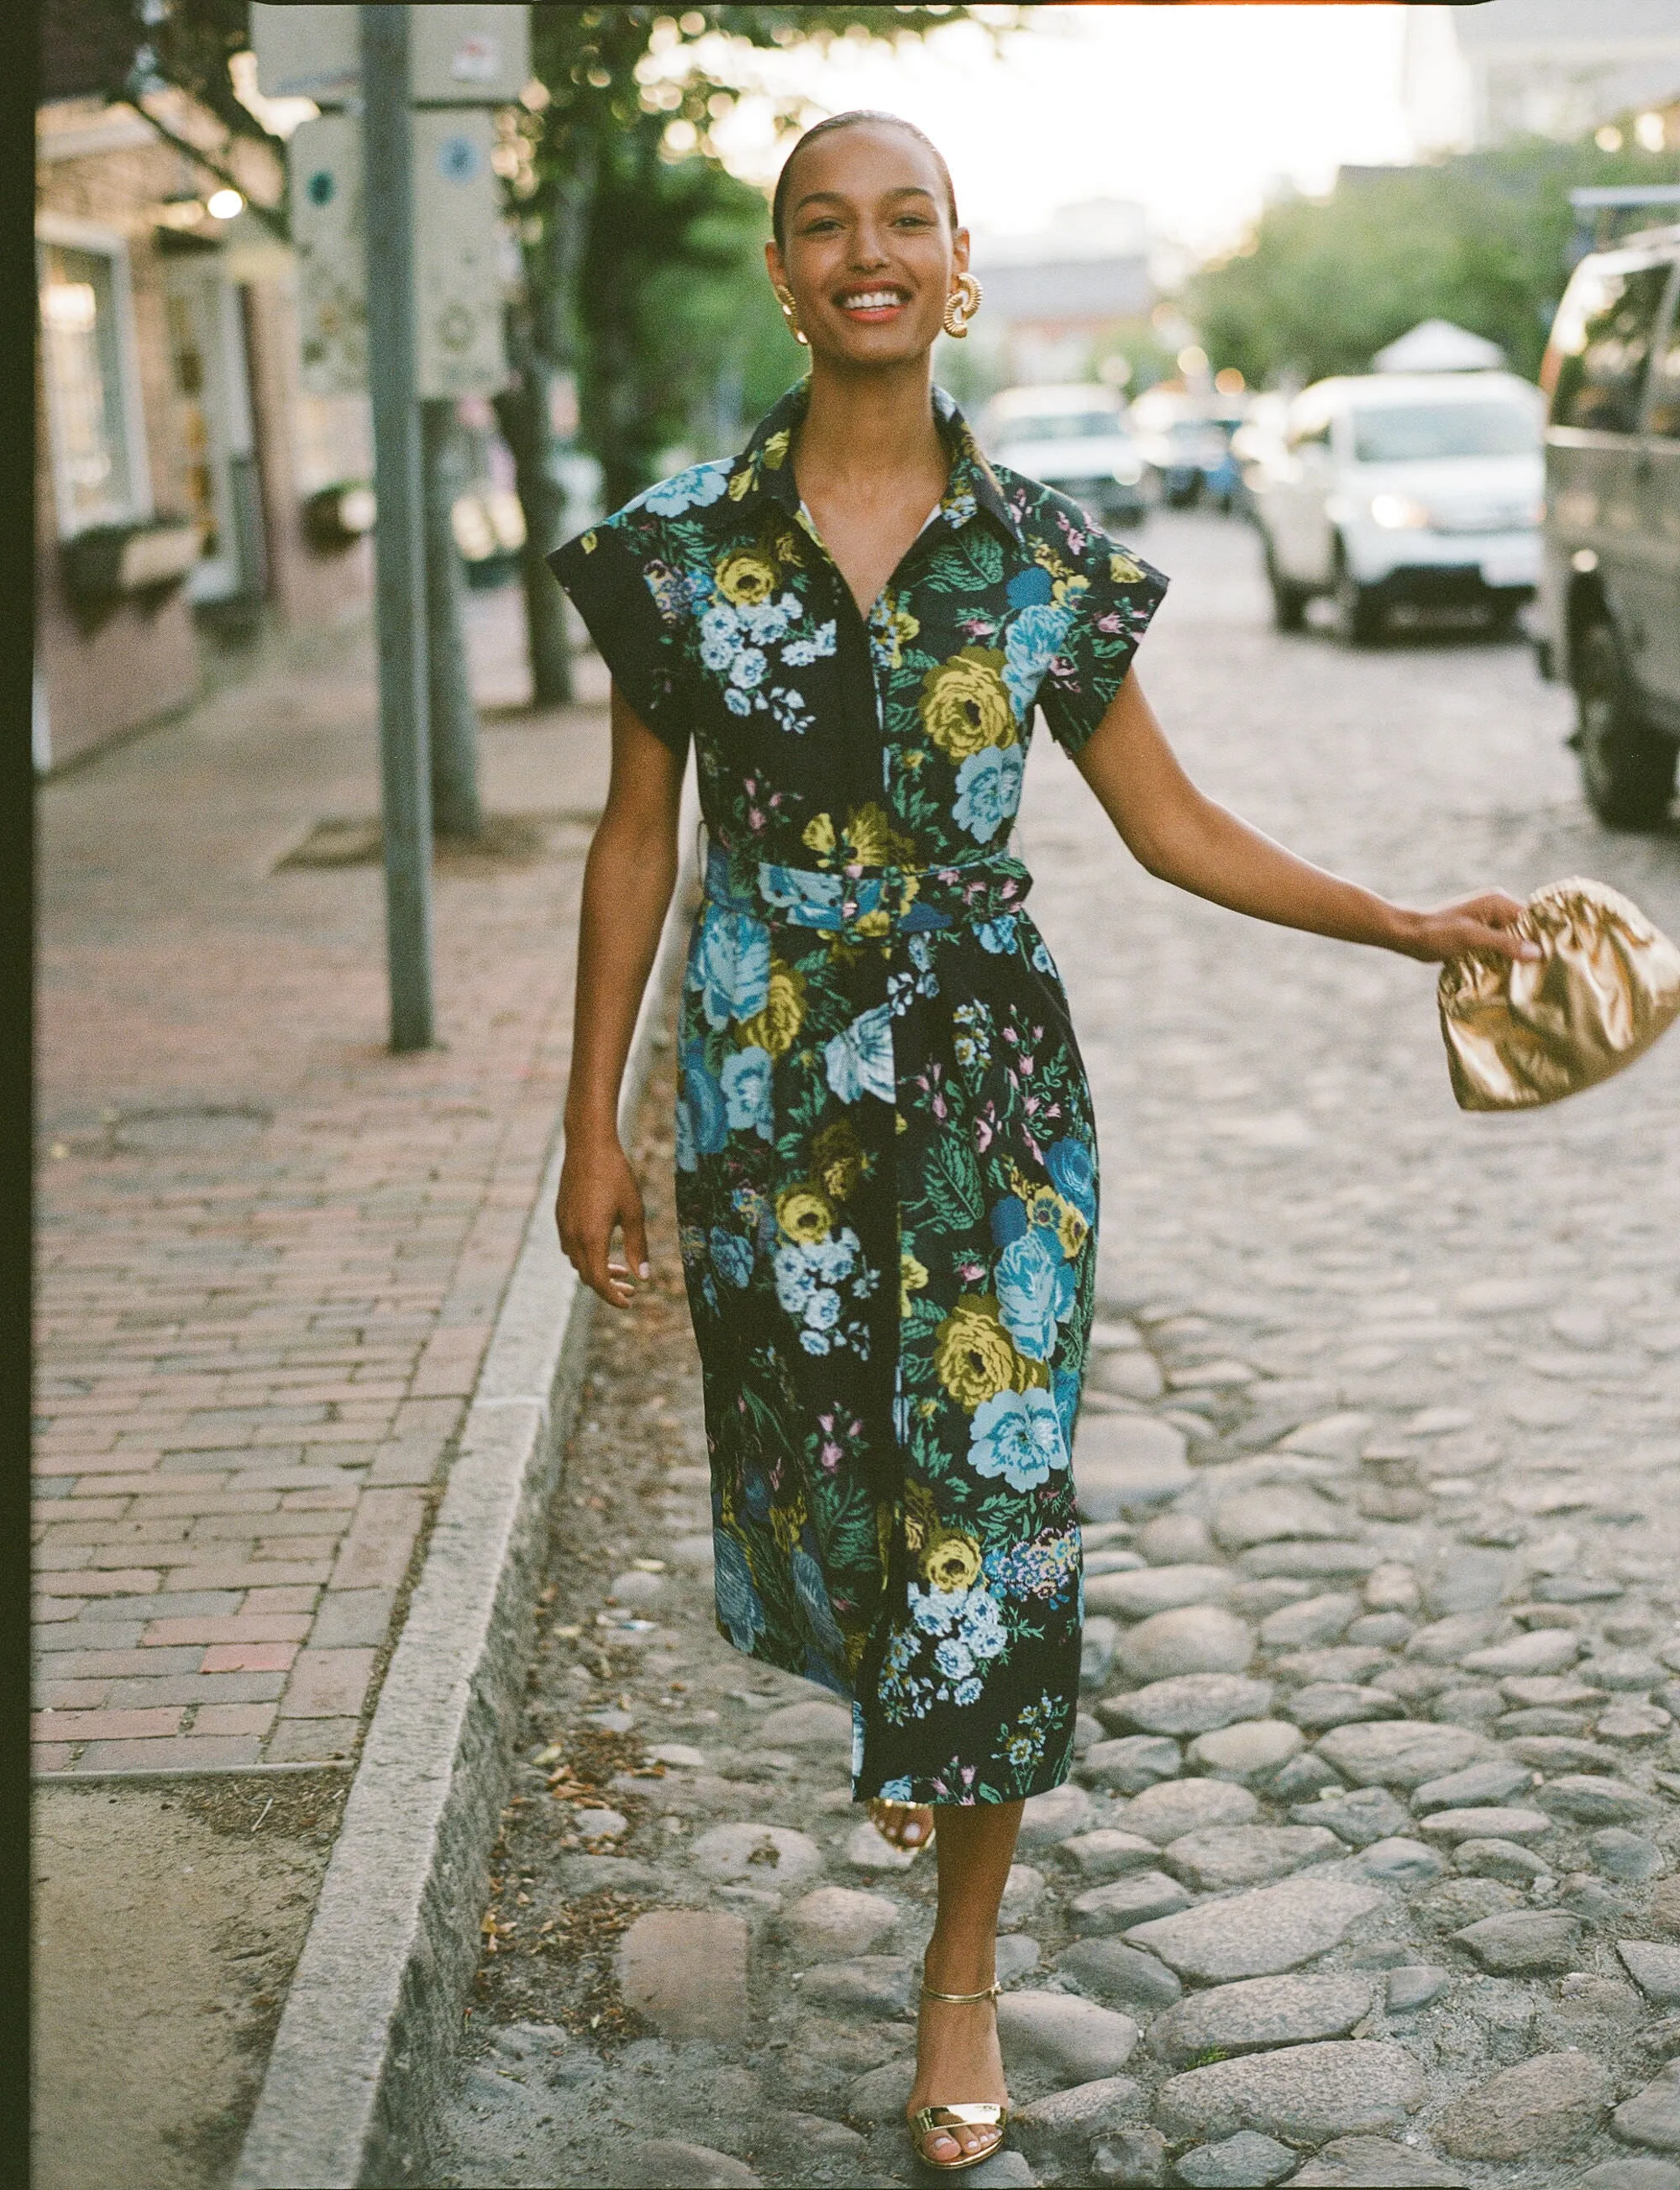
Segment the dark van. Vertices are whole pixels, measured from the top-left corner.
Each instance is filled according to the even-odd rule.
[[[1587,801],[1607,825],[1632,828],[1660,826],[1669,811],[1680,744],[1680,225],[1647,231],[1580,262],[1559,305],[1541,374],[1548,400],[1543,565],[1538,610],[1541,674],[1570,683],[1578,698],[1575,735]]]

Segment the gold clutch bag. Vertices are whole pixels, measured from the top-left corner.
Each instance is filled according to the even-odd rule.
[[[1680,1013],[1680,950],[1620,892],[1590,879],[1572,877],[1545,886],[1531,897],[1517,927],[1541,949],[1540,958],[1521,962],[1473,953],[1444,963],[1437,984],[1439,1010],[1455,1097],[1464,1110],[1513,1109],[1547,1104],[1609,1077],[1648,1049]]]

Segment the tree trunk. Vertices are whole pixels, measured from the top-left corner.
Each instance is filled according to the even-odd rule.
[[[434,838],[476,840],[483,832],[478,780],[478,720],[472,696],[463,616],[463,578],[451,525],[451,508],[462,485],[453,399],[432,399],[421,403],[422,417],[432,798]]]
[[[547,408],[551,373],[531,349],[528,338],[514,345],[525,351],[514,382],[494,399],[498,426],[514,458],[516,485],[525,519],[526,538],[519,557],[533,703],[538,706],[567,703],[573,698],[570,644],[565,624],[564,595],[544,557],[564,538],[565,496],[549,468],[550,428]]]

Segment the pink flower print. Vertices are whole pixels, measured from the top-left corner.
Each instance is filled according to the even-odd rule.
[[[985,1272],[983,1265],[970,1262],[958,1266],[958,1274],[964,1285],[971,1285],[978,1282],[985,1277]]]

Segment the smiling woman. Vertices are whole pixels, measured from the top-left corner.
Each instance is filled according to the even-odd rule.
[[[834,1688],[853,1705],[854,1795],[906,1846],[937,1835],[939,1912],[928,1953],[911,2118],[920,2157],[942,2170],[975,2164],[999,2143],[1007,2112],[993,2015],[995,1929],[1024,1801],[1058,1786],[1070,1768],[1081,1649],[1081,1565],[1070,1454],[1094,1302],[1098,1194],[1092,1103],[1059,978],[1024,903],[1031,878],[1008,849],[1036,718],[1079,766],[1125,838],[1155,872],[1258,916],[1430,956],[1496,940],[1515,901],[1490,898],[1444,916],[1407,914],[1292,858],[1202,797],[1181,774],[1129,670],[1166,584],[1052,489],[985,460],[955,405],[929,382],[933,342],[968,309],[968,248],[943,163],[920,133],[874,114],[839,116],[803,138],[786,164],[767,269],[812,365],[732,462],[700,466],[644,495],[553,558],[614,677],[614,778],[586,880],[559,1226],[567,1254],[605,1299],[622,1308],[646,1269],[641,1198],[614,1128],[619,1078],[672,883],[681,768],[692,740],[711,850],[682,998],[676,1143],[680,1244],[705,1381],[720,1626],[740,1649]]]

